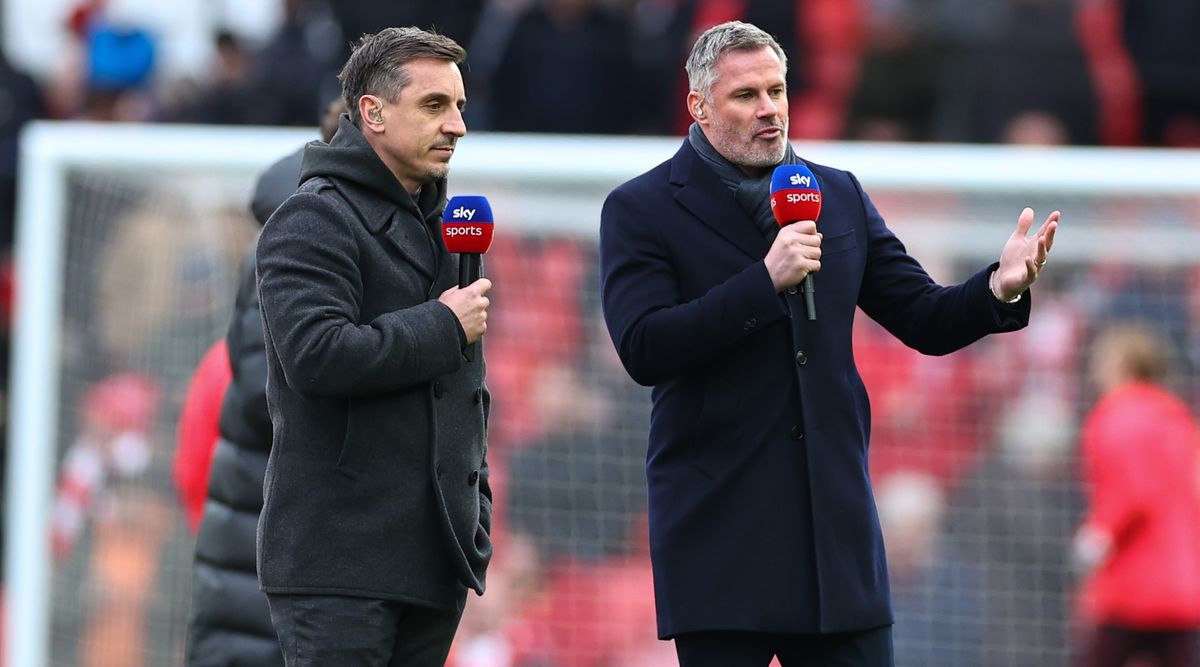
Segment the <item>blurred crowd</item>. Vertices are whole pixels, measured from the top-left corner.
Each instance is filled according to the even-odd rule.
[[[282,0],[282,20],[273,34],[262,43],[247,43],[232,28],[212,35],[210,70],[189,78],[162,71],[156,39],[148,28],[107,16],[105,0],[82,0],[61,23],[69,44],[43,80],[35,82],[3,65],[0,72],[14,108],[4,120],[6,152],[15,126],[32,117],[309,126],[338,90],[335,78],[354,38],[390,25],[432,26],[468,47],[469,128],[477,130],[589,133],[681,134],[688,120],[679,103],[687,90],[681,64],[694,38],[704,27],[740,18],[768,28],[789,53],[792,132],[796,138],[1194,146],[1200,144],[1200,47],[1191,33],[1200,20],[1200,8],[1187,0],[428,0],[381,4],[362,0]]]
[[[686,130],[684,57],[699,30],[739,17],[772,31],[790,54],[791,133],[796,138],[1200,147],[1200,5],[1193,0],[451,0],[380,3],[363,0],[286,0],[279,29],[263,43],[246,43],[229,30],[212,35],[212,69],[199,79],[172,79],[160,71],[154,36],[139,26],[109,22],[103,0],[87,0],[62,19],[71,44],[45,79],[35,80],[0,61],[0,317],[8,323],[18,129],[34,118],[313,126],[339,88],[335,77],[354,37],[390,25],[432,26],[467,46],[468,127],[473,131],[680,135]],[[1037,304],[1029,332],[991,339],[947,359],[920,356],[865,319],[856,328],[855,351],[873,406],[872,471],[892,569],[898,665],[1063,666],[1077,638],[1070,538],[1085,509],[1076,451],[1077,425],[1097,396],[1087,383],[1086,346],[1114,320],[1141,320],[1163,336],[1173,354],[1172,388],[1193,406],[1200,405],[1200,268],[1136,266],[1099,262],[1058,266],[1036,290]],[[596,301],[595,246],[589,242],[551,235],[498,237],[486,268],[497,286],[487,342],[488,384],[495,398],[489,453],[496,499],[496,552],[486,597],[470,598],[451,667],[644,667],[671,663],[673,648],[656,640],[644,514],[648,393],[628,381],[604,333]],[[244,210],[207,212],[209,224],[187,226],[135,185],[76,181],[68,217],[102,218],[89,243],[67,250],[77,273],[67,287],[65,364],[74,382],[64,387],[69,445],[59,475],[52,537],[66,580],[82,586],[84,600],[56,619],[56,636],[81,665],[156,665],[147,655],[177,655],[186,613],[188,571],[171,570],[191,548],[170,489],[138,479],[165,479],[190,371],[226,325],[236,270],[255,233]],[[881,192],[876,201],[886,214],[913,204]],[[1195,200],[1170,214],[1200,225]],[[145,630],[151,617],[173,619],[166,633]],[[969,267],[948,266],[943,282]]]

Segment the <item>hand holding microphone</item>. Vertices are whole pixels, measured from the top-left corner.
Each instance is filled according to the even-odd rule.
[[[486,331],[487,308],[491,302],[486,295],[492,286],[492,281],[482,278],[481,255],[487,252],[493,240],[494,220],[488,200],[481,196],[457,196],[450,199],[445,209],[441,228],[444,244],[449,251],[460,255],[459,274],[459,285],[442,293],[438,299],[447,305],[457,316],[466,336],[468,348],[463,352],[468,361],[472,360],[474,345]]]
[[[821,269],[821,235],[817,230],[816,221],[820,214],[822,199],[819,184],[811,171],[804,164],[778,166],[772,174],[770,203],[772,212],[781,229],[764,261],[775,288],[779,291],[802,282],[808,320],[816,320],[813,277],[812,273]]]
[[[445,291],[439,296],[439,300],[450,308],[457,317],[464,331],[468,345],[472,344],[479,340],[486,331],[487,309],[491,302],[486,295],[493,285],[489,279],[481,279],[464,288],[453,287]]]

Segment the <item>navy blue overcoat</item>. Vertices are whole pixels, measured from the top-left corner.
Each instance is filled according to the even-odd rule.
[[[660,637],[713,629],[794,633],[855,631],[892,622],[884,548],[866,463],[871,420],[868,397],[852,356],[852,326],[857,306],[912,348],[934,355],[955,351],[989,333],[1019,329],[1028,322],[1030,295],[1011,306],[997,302],[988,289],[989,266],[957,286],[938,286],[889,230],[852,173],[808,163],[823,190],[821,271],[815,274],[817,321],[807,320],[801,295],[792,290],[776,294],[763,262],[770,243],[735,202],[731,192],[686,142],[672,159],[615,189],[607,199],[602,212],[600,254],[603,308],[608,329],[627,371],[638,383],[654,386],[647,463],[650,541]]]

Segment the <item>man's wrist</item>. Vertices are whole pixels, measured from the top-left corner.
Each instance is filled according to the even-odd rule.
[[[996,278],[996,271],[992,271],[989,277],[989,289],[996,300],[1002,303],[1009,305],[1017,303],[1021,298],[1023,293],[1019,293],[1011,299],[1005,299],[999,290],[999,287]]]

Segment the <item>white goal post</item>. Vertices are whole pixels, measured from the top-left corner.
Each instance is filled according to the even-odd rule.
[[[49,664],[52,555],[48,529],[55,475],[61,456],[59,416],[68,178],[73,171],[142,173],[159,176],[179,170],[244,173],[245,190],[232,196],[243,203],[256,171],[316,136],[314,129],[247,128],[35,122],[21,136],[15,284],[17,288],[12,354],[6,490],[5,605],[5,664],[17,667],[42,667]],[[1024,199],[1065,193],[1080,198],[1200,198],[1200,152],[1086,148],[1036,148],[895,144],[797,143],[796,151],[809,160],[853,171],[868,192],[964,191],[1002,197],[1010,204],[1007,215],[967,220],[951,235],[942,222],[930,227],[918,216],[883,212],[918,258],[924,250],[946,251],[964,260],[990,261],[1010,232]],[[671,157],[681,139],[479,134],[463,138],[451,167],[451,194],[482,194],[490,197],[500,235],[511,229],[532,233],[549,232],[595,240],[603,196],[615,185]],[[1094,224],[1064,206],[1064,221],[1054,253],[1057,261],[1092,261],[1109,256],[1137,264],[1196,265],[1200,251],[1200,226],[1185,221],[1162,224]]]

